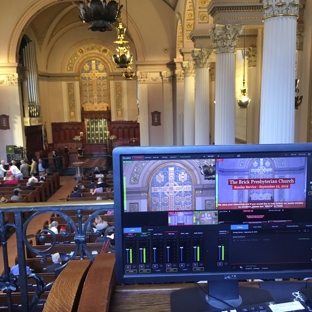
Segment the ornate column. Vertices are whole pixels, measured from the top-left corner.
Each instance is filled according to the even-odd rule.
[[[210,103],[210,134],[211,132],[210,140],[210,144],[214,144],[215,132],[215,93],[216,67],[216,63],[214,62],[210,62],[210,97],[209,95]]]
[[[225,26],[217,26],[212,29],[211,34],[211,38],[214,44],[215,42],[216,64],[216,93],[215,116],[215,145],[235,144],[235,107],[236,103],[235,94],[235,56],[237,36],[242,32],[242,26],[237,26],[227,25]]]
[[[184,145],[194,145],[195,141],[195,83],[195,67],[193,61],[183,61],[182,65],[184,72],[184,127],[183,125],[184,133]]]
[[[173,124],[173,105],[172,84],[172,73],[169,71],[162,71],[161,74],[163,93],[163,100],[164,110],[163,114],[164,126],[164,145],[173,145],[173,137],[174,133]]]
[[[183,99],[184,91],[184,72],[182,68],[182,62],[178,61],[175,61],[176,64],[178,69],[175,72],[175,83],[176,85],[174,89],[176,100],[175,112],[174,117],[174,124],[176,136],[175,139],[175,145],[183,145],[183,125],[184,113],[183,115],[184,107],[184,97]]]
[[[137,78],[138,86],[138,104],[137,102],[139,112],[140,120],[140,145],[143,146],[149,146],[149,118],[148,97],[148,91],[147,87],[148,77],[148,73],[147,73],[142,72],[138,73],[138,80]]]
[[[209,145],[210,129],[209,102],[209,57],[212,52],[204,48],[202,49],[194,49],[192,52],[192,56],[195,62],[195,145]]]
[[[304,27],[303,23],[298,22],[297,25],[296,51],[297,49],[296,58],[296,71],[295,76],[297,80],[298,84],[295,90],[295,99],[296,97],[295,104],[295,127],[294,142],[301,142],[301,133],[307,133],[306,123],[299,121],[303,120],[301,118],[307,114],[307,111],[304,109],[305,105],[301,106],[303,99],[303,75],[303,63],[305,59],[304,57],[303,50]]]
[[[248,48],[247,52],[248,68],[248,80],[252,82],[248,91],[248,96],[250,97],[251,101],[247,109],[247,143],[253,144],[258,143],[259,127],[260,102],[260,79],[258,76],[257,67],[258,65],[257,46],[253,45]]]
[[[261,100],[260,129],[259,143],[294,143],[294,117],[295,77],[296,47],[296,22],[299,11],[299,0],[282,0],[278,1],[272,0],[262,0],[264,11],[264,34],[263,57]]]

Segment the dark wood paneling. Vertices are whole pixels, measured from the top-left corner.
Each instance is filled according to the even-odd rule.
[[[42,150],[43,148],[43,143],[42,126],[26,126],[25,129],[26,142],[27,156],[29,158],[34,157],[36,152]]]
[[[140,126],[138,122],[132,121],[112,121],[111,124],[111,129],[109,134],[114,135],[118,138],[112,142],[113,147],[120,146],[126,146],[130,145],[134,146],[139,146],[140,144]]]
[[[81,131],[82,132],[84,133],[84,123],[82,122],[67,122],[65,123],[52,123],[52,127],[53,143],[56,144],[61,144],[73,143],[76,142],[72,139],[76,136],[79,136]]]

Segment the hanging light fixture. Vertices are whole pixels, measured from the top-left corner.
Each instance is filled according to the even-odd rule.
[[[247,93],[247,89],[245,86],[245,65],[246,51],[245,47],[246,39],[246,29],[244,29],[244,43],[243,60],[243,86],[241,89],[241,97],[237,102],[239,106],[239,107],[243,108],[247,108],[251,100],[248,98]]]
[[[112,30],[112,24],[117,20],[120,15],[122,5],[120,6],[116,1],[112,0],[107,3],[106,4],[106,0],[85,0],[79,2],[79,6],[80,14],[79,16],[82,21],[89,24],[89,29],[93,31],[99,31],[103,32]]]
[[[118,20],[117,35],[117,41],[113,41],[119,46],[116,48],[117,54],[112,56],[113,60],[116,65],[117,68],[125,68],[127,69],[132,63],[133,58],[131,54],[130,49],[129,42],[125,39],[126,27],[124,27],[122,22],[121,15]],[[128,20],[127,5],[127,0],[126,1],[126,14]],[[130,70],[131,72],[131,67]]]
[[[303,96],[298,96],[300,95],[296,96],[295,97],[295,109],[298,109],[301,104],[302,104]],[[300,92],[299,87],[299,79],[295,79],[295,93],[299,93]]]

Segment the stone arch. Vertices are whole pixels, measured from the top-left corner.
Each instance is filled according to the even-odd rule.
[[[17,63],[18,59],[18,49],[25,29],[29,24],[33,17],[39,14],[44,10],[50,7],[59,3],[59,0],[42,0],[34,3],[25,10],[15,26],[13,31],[10,37],[8,51],[8,63]],[[128,35],[132,40],[136,50],[137,60],[145,60],[145,55],[143,41],[135,24],[129,17],[128,19]],[[63,0],[63,2],[67,2],[72,3],[72,0]],[[124,11],[121,15],[125,15]]]

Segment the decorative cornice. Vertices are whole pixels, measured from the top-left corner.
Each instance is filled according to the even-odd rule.
[[[175,76],[177,81],[180,82],[184,81],[184,71],[180,69],[179,70],[175,70]]]
[[[187,77],[194,77],[195,75],[195,66],[194,61],[185,61],[182,63],[182,67],[184,71],[184,76]]]
[[[163,82],[172,82],[172,80],[173,72],[167,71],[162,71],[160,74],[161,77]]]
[[[155,83],[159,83],[163,81],[162,80],[161,73],[159,72],[137,72],[137,80],[139,84]]]
[[[18,74],[10,74],[6,75],[0,75],[0,86],[14,86],[18,85]]]
[[[235,5],[233,6],[229,4],[228,6],[213,6],[210,11],[209,14],[213,17],[214,17],[219,13],[228,13],[249,12],[247,13],[254,12],[261,12],[263,7],[260,5]]]
[[[259,0],[261,1],[259,2],[263,4],[264,14],[264,19],[267,19],[272,17],[285,16],[292,16],[299,17],[299,9],[301,6],[299,0],[277,0],[279,1],[273,0]]]
[[[192,56],[195,62],[196,68],[209,68],[209,58],[212,52],[213,51],[211,51],[204,48],[202,49],[194,49],[192,52]]]
[[[216,54],[223,53],[235,53],[237,42],[237,36],[242,33],[242,26],[240,25],[236,25],[234,26],[229,24],[225,26],[218,26],[214,27],[211,31],[211,38],[213,43],[215,43],[215,52]]]

